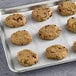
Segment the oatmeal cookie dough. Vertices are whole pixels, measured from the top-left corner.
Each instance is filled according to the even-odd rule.
[[[66,28],[70,31],[74,33],[76,33],[76,17],[72,17],[68,19],[67,22]]]
[[[76,4],[74,2],[70,1],[64,1],[66,2],[62,2],[62,3],[58,5],[58,9],[57,9],[59,14],[65,16],[67,16],[72,15],[76,13]]]
[[[52,59],[59,60],[64,59],[68,54],[68,49],[62,45],[58,44],[54,45],[53,45],[47,48],[46,49],[46,56],[48,59]]]
[[[24,15],[20,14],[13,14],[8,16],[7,16],[5,20],[5,24],[9,27],[13,28],[18,27],[25,25],[27,21],[26,22],[26,17]]]
[[[24,45],[28,44],[32,41],[32,37],[30,33],[29,32],[25,30],[20,30],[22,31],[18,31],[12,34],[11,37],[11,41],[13,44],[20,45]]]
[[[76,40],[73,45],[73,49],[75,53],[76,51]]]
[[[37,54],[32,51],[28,49],[25,49],[23,50],[19,52],[18,51],[17,58],[19,63],[23,66],[28,67],[26,66],[31,66],[35,64],[39,61],[39,58]]]
[[[52,40],[60,36],[61,30],[61,28],[54,24],[50,25],[47,25],[42,27],[39,31],[39,37],[44,40]]]
[[[52,16],[52,9],[47,6],[43,6],[38,8],[37,8],[32,11],[32,18],[37,21],[40,22],[44,21],[48,19]]]

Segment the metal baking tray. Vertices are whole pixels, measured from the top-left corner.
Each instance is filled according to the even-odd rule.
[[[69,62],[74,61],[76,60],[76,54],[74,53],[73,52],[71,48],[72,45],[75,40],[76,35],[72,33],[70,33],[61,25],[65,25],[68,18],[72,17],[72,16],[76,16],[76,14],[71,16],[66,17],[63,17],[57,14],[56,10],[57,8],[57,3],[60,1],[58,0],[54,2],[50,1],[47,1],[36,3],[26,5],[14,7],[13,8],[1,9],[0,10],[0,35],[4,50],[8,65],[9,69],[14,72],[21,72],[33,70],[42,68],[55,65]],[[47,41],[43,41],[39,39],[35,36],[33,38],[34,40],[33,41],[35,40],[35,43],[31,45],[33,46],[29,48],[29,47],[28,45],[29,50],[30,48],[33,49],[33,47],[37,47],[33,50],[37,50],[37,49],[39,50],[35,52],[38,52],[40,58],[38,63],[35,65],[28,67],[24,67],[19,64],[18,63],[16,60],[16,56],[15,59],[13,54],[17,53],[19,51],[16,51],[16,48],[20,49],[26,47],[24,48],[28,48],[26,46],[21,46],[21,48],[10,43],[10,38],[9,40],[8,36],[12,35],[10,34],[18,30],[25,29],[29,30],[29,28],[31,28],[30,31],[31,33],[35,34],[35,32],[36,30],[37,33],[38,31],[38,29],[44,25],[46,24],[47,26],[47,22],[49,25],[50,23],[54,23],[58,25],[63,29],[62,32],[61,36],[58,38],[52,41],[46,42]],[[67,58],[64,59],[59,61],[49,60],[46,58],[45,59],[44,53],[46,46],[48,46],[52,44],[56,44],[54,43],[60,43],[64,45],[69,49],[69,53],[67,57]],[[25,28],[25,26],[17,28],[12,29],[5,26],[5,24],[3,22],[4,18],[10,14],[12,14],[13,13],[21,13],[25,15],[27,15],[28,21],[27,28]],[[54,12],[52,17],[49,19],[43,22],[39,22],[39,23],[32,20],[31,17],[31,11],[35,8],[43,5],[47,5],[52,8]],[[40,40],[40,44],[39,42],[38,44],[36,40]],[[38,49],[38,45],[39,47],[41,49]],[[35,29],[35,31],[31,30],[34,29]],[[35,37],[38,39],[34,39]],[[17,63],[17,64],[15,63],[16,61]],[[32,26],[29,26],[30,25]],[[45,45],[46,44],[48,45]],[[41,51],[42,50],[44,51]]]

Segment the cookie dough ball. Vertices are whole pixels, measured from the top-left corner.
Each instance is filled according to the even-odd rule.
[[[39,31],[39,37],[44,40],[52,40],[58,37],[59,37],[60,33],[61,33],[61,29],[57,26],[53,24],[54,25],[47,25],[42,27]]]
[[[68,30],[74,33],[76,33],[76,17],[71,17],[71,18],[67,20],[67,25],[66,26]]]
[[[11,41],[13,44],[20,45],[24,45],[28,44],[32,41],[32,37],[30,33],[29,32],[25,30],[20,30],[22,31],[18,31],[12,34],[11,37]]]
[[[62,45],[58,44],[54,45],[53,45],[47,48],[46,51],[46,56],[48,59],[52,59],[59,60],[64,59],[68,54],[68,49]]]
[[[18,51],[17,58],[19,63],[23,66],[28,67],[26,66],[31,66],[35,64],[39,61],[38,55],[32,51],[28,49],[25,49],[23,50],[19,52]]]
[[[47,6],[43,6],[38,8],[37,8],[32,11],[32,18],[39,22],[46,21],[44,20],[50,19],[48,18],[52,16],[52,9]]]
[[[26,24],[26,17],[24,15],[20,14],[13,14],[8,16],[7,16],[5,20],[5,24],[9,27],[13,28],[22,26]]]
[[[73,49],[75,53],[76,51],[76,40],[73,45]]]
[[[64,1],[66,2],[62,2],[62,3],[58,5],[58,9],[57,9],[59,13],[60,14],[64,16],[67,16],[72,15],[76,13],[76,4],[74,2],[70,1]]]

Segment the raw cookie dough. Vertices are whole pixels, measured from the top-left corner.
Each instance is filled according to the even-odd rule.
[[[52,16],[52,9],[47,6],[43,6],[38,8],[37,8],[32,11],[32,18],[37,21],[40,22],[44,21],[48,19]]]
[[[70,1],[64,1],[66,2],[62,2],[62,3],[58,5],[58,9],[57,9],[59,14],[65,16],[67,16],[72,15],[76,13],[76,4],[74,2]]]
[[[39,31],[39,37],[44,40],[52,40],[58,37],[59,37],[60,33],[61,33],[61,29],[57,26],[53,24],[54,25],[47,25],[42,27]]]
[[[76,40],[73,45],[73,49],[75,53],[76,51]]]
[[[68,54],[68,49],[62,45],[58,44],[54,45],[53,45],[47,48],[46,51],[46,56],[48,59],[52,59],[59,60],[64,59]]]
[[[72,17],[67,20],[67,25],[66,26],[68,30],[74,33],[76,33],[76,17]]]
[[[20,14],[13,14],[8,16],[7,16],[5,20],[5,24],[9,27],[13,28],[22,26],[26,24],[26,17],[24,15]]]
[[[38,55],[32,51],[28,49],[25,49],[23,50],[19,52],[18,51],[17,57],[18,61],[21,65],[25,66],[25,67],[34,65],[35,64],[39,61]]]
[[[12,34],[11,37],[11,41],[13,44],[20,45],[24,45],[28,44],[32,41],[32,37],[30,33],[29,32],[25,30],[20,30],[22,31],[18,31]]]

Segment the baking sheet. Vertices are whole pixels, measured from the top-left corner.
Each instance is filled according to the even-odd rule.
[[[10,28],[5,25],[4,22],[5,18],[10,14],[6,15],[2,15],[1,18],[2,25],[4,28],[4,30],[6,41],[9,47],[9,49],[11,56],[14,67],[14,70],[18,71],[22,71],[23,70],[28,71],[34,68],[35,70],[35,68],[39,68],[44,67],[49,65],[50,66],[54,65],[58,63],[62,63],[66,61],[67,63],[69,60],[73,60],[76,59],[76,54],[74,53],[73,52],[71,48],[71,45],[72,47],[74,41],[75,41],[76,34],[74,34],[66,30],[65,28],[67,21],[67,19],[73,16],[76,16],[76,14],[74,15],[65,17],[63,16],[58,15],[57,11],[56,13],[57,7],[58,6],[54,6],[53,8],[52,6],[53,13],[52,17],[49,19],[43,22],[38,22],[34,21],[31,17],[31,11],[24,12],[20,12],[20,13],[25,15],[27,18],[27,24],[24,26],[17,28]],[[69,53],[67,57],[65,59],[58,61],[54,60],[50,60],[46,58],[44,52],[45,54],[45,49],[49,46],[54,44],[61,44],[68,48],[69,49]],[[38,53],[39,57],[39,62],[35,65],[28,67],[24,67],[19,64],[16,57],[17,53],[21,50],[22,50],[24,49],[30,49],[37,53]],[[61,35],[57,38],[54,40],[45,41],[47,40],[41,40],[38,35],[38,33],[39,29],[43,26],[47,25],[50,24],[55,24],[60,27],[61,27],[62,31]],[[24,30],[24,29],[29,31],[31,34],[33,38],[33,40],[30,44],[23,46],[17,46],[11,43],[10,38],[12,33],[13,33],[19,30]]]

